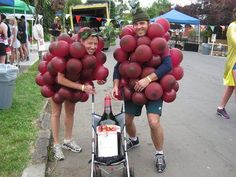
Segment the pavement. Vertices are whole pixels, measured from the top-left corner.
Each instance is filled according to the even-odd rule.
[[[155,176],[165,177],[234,177],[236,173],[236,112],[235,105],[236,99],[232,96],[228,103],[226,108],[231,117],[229,120],[216,116],[216,109],[222,96],[224,89],[222,83],[222,79],[224,70],[225,58],[206,55],[200,53],[183,51],[184,57],[183,61],[181,65],[184,69],[185,74],[182,80],[179,81],[180,86],[176,100],[172,103],[165,103],[161,120],[165,134],[164,151],[166,158],[167,167],[164,173],[160,174],[157,173],[154,166],[154,155],[155,151],[150,137],[150,133],[144,109],[141,116],[135,119],[138,135],[140,139],[141,146],[128,152],[129,163],[134,169],[135,177],[157,177]],[[73,137],[83,148],[82,153],[75,153],[68,151],[64,151],[66,159],[63,161],[54,161],[50,160],[46,162],[31,166],[30,171],[26,176],[33,177],[45,176],[62,177],[86,177],[90,176],[90,168],[91,164],[88,163],[91,158],[91,134],[92,130],[91,123],[91,109],[92,111],[91,98],[88,102],[76,104],[74,129],[73,130]],[[95,112],[102,115],[103,109],[103,100],[105,95],[112,87],[112,70],[115,63],[113,56],[114,47],[110,47],[108,51],[106,51],[107,61],[105,65],[109,68],[110,72],[107,83],[101,86],[95,85],[97,93],[95,97]],[[112,109],[115,114],[120,112],[122,102],[118,101],[112,101]],[[62,111],[60,135],[61,143],[63,140],[64,124],[64,111]],[[50,129],[50,115],[46,114],[48,124],[45,131]],[[122,176],[120,172],[112,176]]]
[[[225,58],[206,55],[200,53],[183,51],[184,58],[181,64],[184,69],[185,74],[182,80],[179,81],[180,86],[176,100],[172,103],[165,103],[161,120],[164,130],[165,136],[164,151],[166,158],[167,168],[163,174],[158,174],[155,169],[154,164],[154,155],[155,151],[150,136],[150,132],[145,114],[145,109],[143,109],[142,115],[134,120],[137,126],[137,132],[140,139],[141,146],[128,152],[129,163],[134,169],[136,177],[155,177],[157,176],[166,177],[233,177],[236,173],[236,141],[235,137],[236,131],[236,117],[235,100],[232,96],[226,107],[232,119],[226,120],[216,116],[216,109],[222,96],[224,88],[222,84],[223,71],[224,71]],[[92,129],[91,124],[91,100],[84,103],[76,103],[75,120],[73,132],[73,137],[83,148],[82,153],[75,153],[68,151],[64,151],[65,157],[65,161],[49,161],[46,176],[65,177],[86,177],[90,176],[90,168],[91,164],[88,163],[91,158],[91,133]],[[112,54],[115,47],[111,47],[106,51],[107,59],[106,65],[110,71],[107,84],[100,86],[95,85],[97,93],[95,97],[95,112],[102,115],[103,109],[103,102],[105,95],[112,87],[112,72],[115,61]],[[122,102],[118,101],[112,101],[113,113],[119,113],[121,108]],[[61,118],[60,138],[62,143],[64,129],[63,125],[64,111]],[[118,173],[111,176],[121,176],[122,173]]]

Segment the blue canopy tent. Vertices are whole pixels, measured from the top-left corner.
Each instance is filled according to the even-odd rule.
[[[199,31],[199,33],[198,40],[200,44],[200,20],[196,18],[189,16],[174,9],[164,14],[151,19],[151,20],[149,21],[154,22],[159,18],[166,18],[170,23],[185,24],[189,24],[198,25]]]

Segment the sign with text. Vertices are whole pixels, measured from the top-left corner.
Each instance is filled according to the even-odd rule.
[[[214,42],[216,41],[216,34],[212,34],[211,41]]]

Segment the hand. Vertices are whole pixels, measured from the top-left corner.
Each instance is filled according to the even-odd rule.
[[[88,84],[89,85],[84,85],[84,92],[86,92],[88,94],[95,94],[96,92],[94,87]]]
[[[144,78],[142,79],[137,82],[136,82],[134,87],[135,91],[142,92],[149,84],[150,83],[148,79],[146,78]]]
[[[106,83],[106,80],[97,80],[97,84],[100,85],[102,85]]]
[[[113,87],[112,92],[111,90],[111,95],[112,99],[117,100],[115,101],[119,100],[114,96],[117,95],[118,95],[118,87]]]

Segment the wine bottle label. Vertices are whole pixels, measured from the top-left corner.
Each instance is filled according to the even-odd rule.
[[[120,127],[116,125],[101,125],[96,128],[98,137],[98,156],[101,157],[106,157],[117,156],[118,154],[118,137],[117,133],[120,133],[121,131]]]

